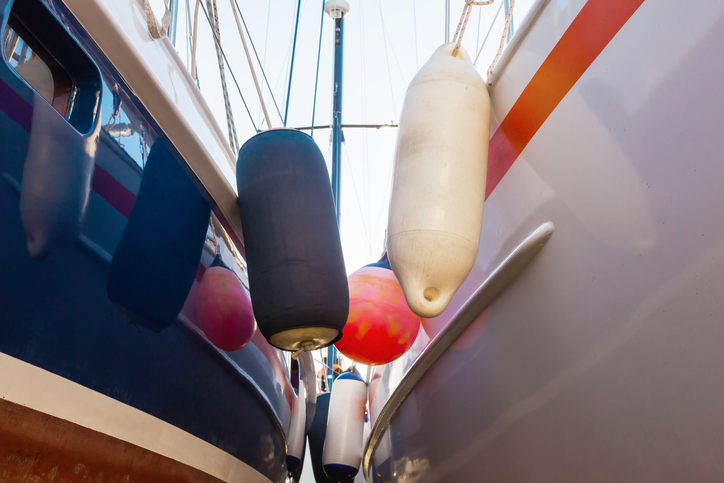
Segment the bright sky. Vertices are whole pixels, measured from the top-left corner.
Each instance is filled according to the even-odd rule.
[[[397,124],[407,86],[418,70],[445,40],[445,0],[348,0],[350,10],[344,21],[343,124]],[[384,247],[397,128],[379,129],[345,129],[342,152],[341,235],[347,274],[378,260]],[[322,14],[323,0],[301,0],[301,6],[287,127],[306,127],[311,126],[321,19],[322,34],[314,125],[331,125],[334,48],[334,20]],[[281,127],[285,109],[297,0],[270,0],[266,2],[237,0],[271,89],[267,85],[250,44],[250,51],[273,127]],[[231,8],[232,0],[216,0],[220,18],[221,42],[229,64],[225,71],[239,144],[255,135],[255,129],[239,94],[240,89],[255,125],[261,129],[267,128]],[[496,14],[500,10],[477,64],[477,70],[484,78],[501,42],[505,13],[499,0],[493,5],[473,7],[462,44],[473,59],[483,43]],[[228,132],[218,64],[212,34],[203,10],[199,9],[197,61],[200,88],[224,133]],[[190,66],[191,50],[188,34],[193,24],[195,0],[180,0],[176,47],[182,59]],[[331,130],[315,130],[314,137],[331,170]],[[465,0],[450,0],[450,39],[454,35]],[[514,26],[519,26],[534,0],[516,0]],[[163,0],[153,0],[152,5],[160,19],[163,12]],[[208,0],[200,0],[205,10]]]
[[[445,0],[349,0],[350,10],[344,21],[343,124],[376,124],[397,123],[408,83],[437,47],[444,42]],[[346,129],[342,153],[341,238],[348,273],[377,260],[383,251],[391,184],[396,129]],[[237,0],[280,112],[284,115],[297,0],[271,0],[267,2]],[[302,0],[287,126],[304,127],[311,125],[322,5],[323,0]],[[263,130],[266,126],[232,12],[230,0],[217,0],[223,49],[256,125]],[[204,14],[200,9],[197,62],[201,89],[224,132],[227,126],[218,65],[211,30]],[[332,104],[334,20],[324,15],[314,125],[330,125]],[[474,7],[462,43],[473,59],[502,1],[496,0],[493,5]],[[226,75],[238,138],[241,144],[255,133],[227,64]],[[176,47],[183,60],[191,62],[187,23],[193,24],[195,0],[180,0]],[[483,78],[502,37],[504,8],[496,20],[477,66]],[[282,123],[253,52],[252,56],[273,127],[281,127]],[[318,129],[313,135],[329,164],[331,160],[331,131]],[[450,37],[454,34],[465,0],[450,0]],[[514,24],[519,25],[533,0],[517,0]],[[163,8],[162,0],[155,1],[159,15]]]
[[[343,124],[396,124],[399,118],[407,85],[436,48],[444,42],[445,0],[349,0],[350,10],[344,21]],[[378,259],[383,251],[397,129],[346,129],[342,153],[341,237],[348,274]],[[282,127],[282,121],[272,98],[272,93],[282,117],[285,109],[297,0],[270,0],[266,2],[237,0],[271,88],[267,86],[253,52],[252,56],[273,127]],[[287,126],[297,128],[311,126],[323,0],[302,0]],[[221,41],[239,90],[226,64],[226,78],[240,145],[256,133],[239,94],[240,88],[255,124],[261,129],[267,129],[231,8],[231,0],[216,0],[220,17]],[[478,72],[484,77],[501,41],[505,12],[503,7],[493,23],[503,0],[495,0],[495,4],[473,8],[462,44],[473,59],[493,25],[477,65]],[[197,60],[200,88],[223,131],[227,133],[224,101],[212,34],[204,13],[200,9]],[[331,125],[334,48],[334,21],[325,15],[323,21],[314,125]],[[195,0],[178,0],[180,4],[176,46],[181,58],[190,65],[189,25],[193,25]],[[316,130],[313,136],[331,167],[331,130]],[[454,35],[465,0],[450,0],[450,39]],[[516,0],[514,26],[519,26],[534,0]],[[312,481],[311,465],[307,464],[301,481]],[[163,0],[155,0],[154,8],[160,19],[163,9]]]

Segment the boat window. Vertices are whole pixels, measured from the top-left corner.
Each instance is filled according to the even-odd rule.
[[[41,0],[12,1],[12,8],[8,17],[7,27],[2,31],[1,61],[6,63],[12,69],[33,89],[48,102],[81,134],[89,133],[95,124],[100,106],[101,82],[100,72],[95,64],[61,23]]]
[[[11,15],[4,36],[3,48],[6,60],[11,67],[34,89],[64,117],[68,114],[73,88],[72,79],[58,63],[34,38],[18,21],[16,17]]]

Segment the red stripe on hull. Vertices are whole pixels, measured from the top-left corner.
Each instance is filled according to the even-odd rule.
[[[587,69],[645,0],[589,0],[584,6],[543,63],[508,113],[491,139],[486,190],[487,199],[528,143],[557,106]]]
[[[195,279],[199,284],[202,281],[206,268],[203,264],[199,263],[199,264],[195,278]]]
[[[122,215],[126,218],[128,218],[135,203],[136,199],[136,195],[125,187],[104,169],[96,164],[92,179],[92,189],[97,193]]]

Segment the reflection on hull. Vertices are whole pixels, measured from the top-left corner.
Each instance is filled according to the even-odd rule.
[[[120,309],[109,301],[106,287],[108,268],[137,198],[150,143],[168,143],[158,125],[123,83],[122,78],[59,2],[46,12],[54,26],[46,31],[65,36],[54,48],[72,43],[94,60],[90,64],[102,76],[101,121],[108,124],[94,132],[98,141],[89,178],[90,188],[80,235],[53,246],[44,260],[31,259],[20,209],[28,154],[44,135],[57,139],[78,127],[71,124],[83,107],[77,98],[66,119],[44,104],[48,115],[36,116],[36,104],[47,102],[4,61],[0,65],[0,280],[0,479],[11,481],[29,481],[36,478],[76,481],[100,477],[113,481],[279,481],[286,477],[284,458],[292,395],[285,370],[275,351],[260,337],[239,351],[225,353],[212,346],[195,325],[193,298],[199,279],[214,257],[209,245],[201,252],[202,236],[197,243],[199,259],[191,265],[191,291],[179,316],[169,327],[157,334],[129,323]],[[86,154],[77,143],[58,141],[46,156],[58,165],[71,163]],[[132,133],[112,130],[116,122],[134,125]],[[174,145],[167,144],[173,162],[184,162]],[[0,26],[9,10],[1,0]],[[63,64],[72,75],[79,64]],[[226,245],[220,252],[234,263]]]

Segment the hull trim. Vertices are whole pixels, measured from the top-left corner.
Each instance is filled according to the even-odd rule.
[[[363,457],[363,466],[365,478],[369,482],[369,473],[374,453],[383,435],[401,406],[420,380],[433,365],[482,312],[489,307],[499,294],[503,292],[513,280],[518,277],[550,239],[555,228],[552,222],[545,222],[518,245],[501,263],[458,311],[447,326],[434,338],[410,368],[385,404],[374,424],[366,445]]]
[[[226,482],[232,481],[265,482],[270,481],[250,466],[216,447],[172,425],[132,407],[54,374],[0,352],[0,398],[20,406],[24,406],[39,413],[66,421],[124,442],[178,462]]]

